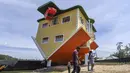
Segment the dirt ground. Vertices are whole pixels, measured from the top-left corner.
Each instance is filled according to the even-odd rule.
[[[122,65],[95,65],[94,70],[93,72],[89,71],[90,72],[87,71],[87,67],[81,67],[81,72],[80,73],[130,73],[130,64],[124,64]],[[14,73],[68,73],[67,69],[66,71],[60,72],[55,71],[51,72],[42,72],[44,71],[40,72],[11,72]],[[10,72],[0,72],[3,73],[12,73]],[[60,67],[60,66],[59,65],[59,67]],[[72,72],[72,69],[71,70]]]
[[[89,72],[87,71],[87,67],[82,67],[81,69],[81,73],[130,73],[130,65],[95,65],[94,70],[93,72]],[[63,71],[65,72],[61,72],[64,73],[69,73],[67,71]],[[71,69],[71,71],[72,71],[72,70]]]

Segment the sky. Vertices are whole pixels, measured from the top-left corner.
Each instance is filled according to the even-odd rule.
[[[32,42],[31,36],[36,36],[38,25],[37,19],[42,18],[43,16],[39,11],[38,13],[37,8],[43,4],[49,1],[51,1],[49,0],[0,0],[0,54],[5,54],[10,55],[14,57],[28,59],[43,59],[41,55],[33,41]],[[99,48],[97,48],[97,55],[101,57],[106,57],[110,55],[112,53],[116,51],[116,43],[119,42],[123,42],[124,46],[125,45],[128,43],[130,43],[129,37],[130,37],[129,23],[130,15],[130,2],[129,0],[50,0],[53,1],[60,9],[66,9],[76,5],[80,5],[82,6],[89,17],[94,19],[95,21],[94,25],[97,31],[95,34],[96,36],[96,41],[99,46]]]

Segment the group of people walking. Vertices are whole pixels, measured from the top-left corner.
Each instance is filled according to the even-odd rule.
[[[79,51],[80,51],[80,47],[75,47],[77,48],[73,51],[72,55],[72,59],[73,61],[72,62],[73,68],[72,72],[70,71],[71,67],[71,62],[68,62],[68,66],[67,64],[68,69],[68,73],[80,73],[81,68],[80,67],[81,64],[80,59],[78,55]],[[93,71],[94,65],[94,58],[95,56],[93,52],[91,51],[89,51],[88,62],[88,71]],[[42,62],[44,62],[46,66],[44,67],[48,67],[47,64],[47,60],[46,59]]]
[[[72,73],[81,73],[80,72],[80,65],[81,63],[79,59],[78,54],[80,50],[80,47],[78,47],[73,51],[72,56],[73,63],[72,61],[73,65],[73,69]],[[95,56],[93,52],[91,51],[89,52],[88,61],[88,71],[93,71],[94,65],[94,58]],[[71,67],[71,63],[69,61],[68,64],[68,73],[71,73],[70,71]],[[90,67],[91,65],[91,69]]]

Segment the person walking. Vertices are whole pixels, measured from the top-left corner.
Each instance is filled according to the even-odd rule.
[[[80,48],[81,47],[76,47],[76,48],[72,54],[73,62],[73,69],[72,73],[76,73],[74,72],[79,73],[79,68],[78,70],[80,62],[78,55]]]
[[[88,64],[88,71],[92,71],[93,71],[94,65],[94,58],[95,56],[93,52],[91,51],[89,52],[88,61],[89,59]],[[91,70],[89,68],[91,64]]]

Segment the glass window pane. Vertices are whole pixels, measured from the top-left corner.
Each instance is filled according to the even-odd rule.
[[[56,37],[55,41],[58,42],[63,41],[63,35],[60,35],[56,36]]]
[[[52,21],[53,26],[54,25],[58,24],[58,17],[55,17]]]
[[[63,23],[71,21],[70,20],[70,16],[66,16],[68,17],[64,17],[62,21]]]
[[[48,25],[48,23],[44,23],[42,26],[42,28],[46,28]]]
[[[43,38],[42,43],[47,43],[48,41],[48,37],[44,37],[46,38]]]

